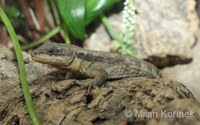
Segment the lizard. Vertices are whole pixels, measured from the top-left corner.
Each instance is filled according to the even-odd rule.
[[[34,60],[41,63],[48,64],[56,68],[66,71],[73,72],[85,75],[89,77],[89,78],[93,78],[89,88],[92,86],[101,86],[106,80],[111,79],[118,79],[132,77],[139,77],[154,78],[161,77],[161,73],[158,71],[160,70],[153,65],[143,60],[115,53],[99,51],[88,50],[74,45],[67,45],[64,43],[57,43],[47,42],[37,49],[33,51],[32,51],[31,55],[33,60]]]

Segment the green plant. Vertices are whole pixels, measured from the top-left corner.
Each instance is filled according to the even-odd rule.
[[[67,29],[77,38],[81,39],[85,38],[86,34],[85,32],[85,28],[95,17],[100,15],[101,19],[105,26],[116,41],[115,44],[116,49],[121,53],[127,55],[135,56],[136,54],[132,48],[130,47],[133,45],[134,41],[134,37],[135,17],[135,11],[134,0],[127,0],[124,2],[123,19],[123,23],[122,36],[120,37],[118,33],[115,30],[110,24],[106,17],[104,16],[102,12],[111,5],[117,2],[120,0],[75,0],[77,1],[71,0],[58,0],[58,5],[65,29]]]
[[[56,27],[41,38],[38,40],[34,41],[27,45],[22,46],[22,48],[23,50],[33,48],[33,47],[43,43],[50,38],[59,32],[60,32],[61,28],[61,26],[58,26]]]
[[[84,39],[86,35],[85,30],[86,26],[91,23],[94,19],[96,17],[102,14],[102,12],[110,6],[120,1],[121,0],[58,0],[58,9],[62,20],[62,24],[59,25],[61,26],[58,26],[41,38],[28,44],[29,45],[22,46],[22,49],[29,49],[42,43],[53,36],[61,31],[61,29],[64,29],[64,38],[66,43],[68,44],[72,43],[70,41],[68,32],[72,33],[76,38],[80,39]],[[54,0],[50,0],[53,10],[53,14],[57,16],[58,15],[57,12],[56,8],[54,5]]]
[[[134,0],[126,0],[124,3],[123,17],[122,26],[122,35],[120,36],[118,32],[113,28],[107,18],[102,14],[101,15],[101,19],[104,25],[107,29],[113,38],[114,38],[115,44],[114,43],[115,47],[116,51],[117,51],[125,55],[136,56],[136,54],[132,47],[131,47],[134,43],[134,33],[136,16],[135,11]]]
[[[27,107],[32,121],[34,125],[39,125],[41,124],[37,115],[36,111],[32,102],[31,96],[29,90],[27,79],[26,73],[25,70],[24,62],[20,46],[15,32],[8,18],[1,7],[0,8],[0,16],[2,19],[8,31],[13,42],[14,47],[17,58],[18,64],[19,69],[20,77],[22,88],[23,91],[26,104]]]
[[[121,1],[119,0],[58,0],[58,6],[61,17],[62,18],[65,29],[68,29],[76,38],[80,39],[84,39],[86,35],[85,30],[86,26],[96,17],[100,15],[104,10],[115,3]]]
[[[134,0],[126,0],[124,3],[123,17],[122,26],[122,40],[116,40],[115,45],[116,49],[123,54],[128,55],[135,56],[136,54],[132,48],[131,46],[134,44],[134,33],[136,17],[135,11]]]

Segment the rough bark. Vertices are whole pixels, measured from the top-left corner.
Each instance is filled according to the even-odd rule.
[[[128,110],[133,112],[142,110],[151,112],[160,110],[166,107],[172,110],[177,108],[181,111],[192,110],[199,116],[199,104],[194,99],[192,94],[186,87],[179,83],[173,81],[169,81],[161,78],[155,79],[149,79],[140,77],[136,78],[129,78],[111,81],[107,81],[104,86],[97,88],[92,88],[91,93],[86,96],[87,89],[87,85],[91,79],[86,79],[80,80],[70,78],[66,79],[66,73],[55,69],[49,66],[37,63],[31,60],[29,55],[24,53],[24,55],[26,62],[26,69],[29,77],[28,78],[31,94],[38,113],[41,120],[44,125],[82,125],[80,124],[89,125],[107,125],[116,124],[114,125],[139,124],[150,125],[153,123],[158,122],[162,125],[175,123],[179,124],[183,123],[180,119],[176,119],[168,120],[157,117],[158,118],[141,118],[133,115],[130,117],[126,117],[124,113]],[[0,66],[0,70],[1,76],[0,85],[0,124],[4,125],[8,125],[12,124],[17,125],[26,125],[31,124],[30,118],[25,105],[21,88],[17,73],[15,58],[9,49],[4,48],[0,48],[0,50],[4,49],[4,53],[0,54],[1,59],[0,60],[2,66]],[[198,123],[200,119],[196,118],[191,119],[185,119],[184,123]],[[8,67],[4,67],[6,63]]]

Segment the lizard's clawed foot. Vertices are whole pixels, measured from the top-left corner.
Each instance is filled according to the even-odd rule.
[[[87,88],[86,96],[87,95],[89,95],[92,87],[94,86],[91,84],[89,84]]]
[[[90,83],[91,84],[87,85],[87,90],[86,95],[90,95],[91,89],[93,88],[97,88],[101,86],[102,85],[100,85],[96,83],[92,83],[94,82]]]

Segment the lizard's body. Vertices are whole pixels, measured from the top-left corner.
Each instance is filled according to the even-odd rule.
[[[156,67],[149,63],[142,60],[131,57],[118,54],[98,51],[93,51],[80,48],[80,47],[58,43],[48,43],[44,45],[37,49],[32,52],[32,58],[37,61],[40,62],[44,63],[49,64],[57,68],[67,71],[77,72],[86,75],[86,76],[94,78],[94,83],[99,85],[103,83],[106,79],[115,79],[119,78],[136,77],[140,77],[155,78],[160,76],[159,70]]]

